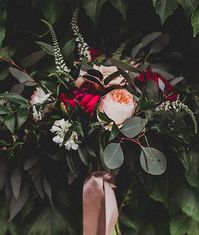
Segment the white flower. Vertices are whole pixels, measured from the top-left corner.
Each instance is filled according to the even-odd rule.
[[[72,150],[70,149],[77,150],[78,148],[78,144],[76,142],[78,141],[78,137],[77,133],[73,131],[70,137],[66,142],[64,145],[67,151],[68,150]]]
[[[6,106],[8,103],[8,101],[4,99],[0,99],[0,106]]]
[[[78,148],[78,143],[77,145],[78,139],[78,135],[74,130],[68,140],[64,143],[64,139],[66,134],[71,126],[72,125],[68,120],[66,121],[63,119],[55,121],[55,122],[51,129],[51,132],[56,134],[57,135],[53,138],[53,142],[57,143],[60,147],[64,145],[67,151],[68,150],[72,150],[70,149],[77,150]]]
[[[30,104],[32,105],[33,119],[35,122],[40,121],[41,121],[44,115],[43,116],[43,111],[41,107],[39,110],[39,112],[36,108],[36,105],[42,105],[45,101],[49,100],[49,98],[51,94],[49,93],[45,93],[43,89],[39,87],[38,86],[31,97]]]
[[[49,98],[51,94],[49,93],[45,93],[45,91],[41,88],[39,87],[38,86],[31,97],[30,103],[31,105],[42,104],[46,101],[50,99]]]
[[[41,111],[36,109],[35,104],[32,108],[32,113],[33,111],[32,116],[33,114],[33,119],[35,122],[40,121],[42,120],[43,116]]]

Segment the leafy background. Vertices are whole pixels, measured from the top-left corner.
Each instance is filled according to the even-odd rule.
[[[10,58],[23,67],[32,75],[36,77],[44,76],[50,69],[48,64],[53,64],[53,59],[46,53],[41,53],[40,43],[35,43],[42,41],[51,42],[48,32],[41,21],[42,17],[46,19],[54,26],[62,47],[66,49],[65,43],[73,37],[70,28],[70,20],[74,10],[78,5],[80,9],[80,28],[87,42],[92,46],[100,49],[108,54],[115,50],[120,43],[131,38],[135,46],[144,35],[156,31],[167,33],[171,36],[171,42],[165,51],[176,51],[181,53],[180,58],[175,66],[182,71],[191,90],[197,97],[198,93],[199,57],[199,41],[197,35],[199,31],[199,4],[197,0],[155,0],[151,1],[141,0],[83,0],[79,1],[71,0],[22,0],[18,1],[6,0],[0,0],[0,57]],[[135,174],[130,171],[121,172],[122,178],[117,182],[118,188],[118,197],[121,213],[121,227],[125,235],[154,235],[159,234],[164,235],[197,235],[199,231],[199,162],[198,154],[199,150],[197,144],[198,138],[197,136],[191,150],[187,155],[182,148],[175,154],[168,149],[168,170],[162,177],[151,176],[139,171]],[[26,234],[30,235],[63,234],[80,234],[77,224],[81,227],[80,223],[81,219],[80,209],[76,202],[81,199],[81,193],[79,189],[82,181],[71,186],[69,196],[64,193],[55,197],[60,202],[59,209],[54,210],[45,202],[40,202],[35,195],[31,195],[32,199],[23,209],[21,215],[9,222],[8,208],[2,193],[0,203],[0,235]],[[17,81],[9,74],[6,63],[1,62],[0,67],[0,91],[9,90]],[[56,171],[61,168],[57,164],[50,173],[51,177],[56,177],[62,181],[65,176],[64,170],[57,176]],[[51,201],[51,194],[47,182],[43,179],[46,193]],[[0,163],[1,180],[5,171],[5,162]],[[48,171],[47,166],[54,163],[46,158],[44,171]],[[20,177],[16,170],[13,177],[13,182]],[[194,104],[194,112],[199,113],[198,103]],[[133,182],[130,186],[123,180],[125,175],[126,181]],[[136,165],[132,165],[132,170],[137,169]]]

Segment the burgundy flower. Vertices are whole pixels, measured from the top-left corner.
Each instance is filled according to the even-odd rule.
[[[103,54],[99,49],[93,48],[92,47],[89,49],[91,57],[91,61],[95,61],[97,57],[98,57]]]
[[[101,96],[92,92],[89,86],[87,87],[85,83],[85,85],[79,88],[75,88],[72,92],[72,94],[73,95],[69,96],[65,93],[61,93],[60,96],[60,101],[64,104],[67,109],[68,105],[69,105],[72,107],[76,107],[77,105],[78,104],[81,108],[85,110],[86,113],[91,114],[94,112],[94,109],[98,102]]]
[[[163,78],[160,74],[152,72],[153,71],[149,69],[149,70],[143,72],[139,74],[140,75],[135,78],[135,81],[138,80],[142,82],[144,84],[146,84],[147,80],[151,80],[155,82],[156,83],[163,94],[164,99],[173,102],[171,101],[176,101],[177,99],[178,94],[177,93],[174,89],[174,88],[167,80]]]

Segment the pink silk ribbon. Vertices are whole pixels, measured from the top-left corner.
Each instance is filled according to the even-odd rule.
[[[112,235],[115,226],[117,222],[118,216],[118,209],[115,195],[114,190],[115,187],[113,177],[110,172],[94,172],[89,176],[87,177],[84,184],[83,193],[83,235]]]

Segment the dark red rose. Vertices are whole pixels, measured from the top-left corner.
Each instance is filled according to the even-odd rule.
[[[79,88],[75,88],[73,91],[71,96],[66,95],[68,94],[62,93],[60,95],[60,101],[64,104],[67,109],[68,105],[69,105],[72,107],[76,107],[77,105],[78,104],[81,108],[85,110],[86,113],[91,114],[93,113],[94,109],[98,102],[100,98],[100,95],[96,94],[93,93],[89,87],[89,85],[87,88],[86,83],[85,85]]]
[[[97,57],[98,57],[103,54],[102,51],[98,50],[100,49],[93,48],[91,48],[89,49],[91,57],[91,61],[95,61]]]
[[[171,101],[176,101],[177,99],[178,94],[177,93],[174,89],[174,88],[167,80],[163,78],[160,74],[152,72],[153,71],[149,69],[149,70],[143,72],[139,74],[140,75],[135,78],[135,81],[138,80],[145,84],[147,80],[151,80],[155,82],[156,83],[163,94],[164,99],[173,102]]]

